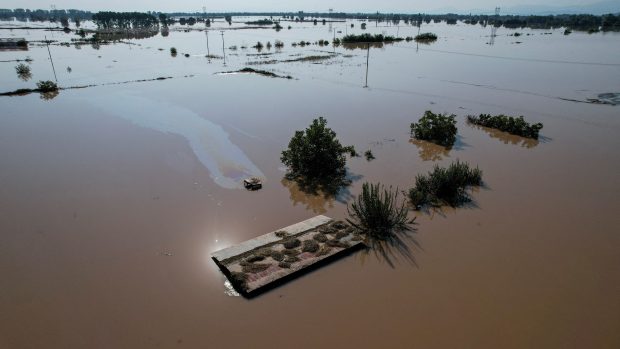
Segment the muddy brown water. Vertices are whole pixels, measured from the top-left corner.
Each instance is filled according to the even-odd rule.
[[[366,51],[313,46],[292,48],[292,42],[333,38],[328,26],[301,23],[288,30],[237,30],[225,32],[226,46],[238,45],[238,51],[226,50],[226,60],[207,60],[205,32],[170,30],[169,35],[94,48],[50,46],[61,87],[174,76],[168,80],[61,91],[54,99],[44,100],[38,94],[0,98],[0,348],[241,348],[301,347],[420,348],[472,347],[483,348],[616,348],[620,346],[620,136],[620,110],[617,106],[570,102],[620,91],[620,35],[612,33],[562,35],[562,29],[545,36],[534,30],[514,45],[510,30],[500,28],[494,45],[488,45],[490,27],[432,24],[421,30],[436,32],[441,38],[429,47],[404,42],[371,49],[368,89],[364,86]],[[214,251],[319,214],[342,219],[352,195],[358,194],[364,181],[380,182],[404,189],[412,186],[415,175],[459,158],[483,169],[485,186],[473,192],[473,206],[417,214],[417,233],[404,250],[386,249],[386,255],[358,252],[252,299],[231,297],[223,276],[208,255]],[[354,183],[337,198],[326,199],[306,195],[285,179],[279,156],[293,133],[323,115],[344,144],[354,144],[360,153],[370,148],[377,158],[369,163],[362,157],[348,161]],[[279,38],[286,46],[268,59],[282,60],[334,50],[339,56],[316,65],[308,62],[279,63],[265,68],[295,80],[275,79],[248,74],[218,75],[214,73],[242,69],[256,50],[239,48]],[[455,148],[448,150],[409,140],[409,126],[427,110],[458,114],[459,135]],[[466,124],[465,115],[472,113],[521,115],[545,125],[536,143]],[[13,63],[0,63],[3,90],[32,87],[36,81],[53,78],[45,46],[22,52],[0,52],[1,60],[32,58],[32,80],[25,82],[16,77]],[[239,179],[249,175],[265,176],[264,189],[252,193],[238,188]],[[415,36],[418,28],[368,25],[368,32]],[[221,55],[221,37],[210,32],[210,53]],[[42,39],[42,31],[13,30],[13,35]],[[54,39],[67,41],[73,36],[54,32]],[[173,45],[180,53],[175,59],[168,52]],[[345,32],[345,23],[331,27]]]

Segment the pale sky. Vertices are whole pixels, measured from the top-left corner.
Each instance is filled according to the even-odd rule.
[[[336,11],[349,12],[399,12],[406,13],[429,12],[445,12],[449,10],[466,11],[474,9],[487,9],[491,13],[496,6],[505,8],[514,6],[525,5],[564,6],[587,5],[598,1],[576,0],[547,0],[543,2],[535,0],[471,0],[467,1],[445,0],[354,0],[345,1],[325,0],[230,0],[224,1],[198,0],[157,1],[149,0],[1,0],[0,8],[10,8],[49,9],[52,4],[58,9],[66,9],[70,8],[95,11],[102,10],[128,11],[132,10],[143,11],[147,10],[169,12],[175,11],[202,12],[202,6],[206,7],[208,11],[217,12],[230,11],[235,12],[246,11],[250,12],[261,11],[294,11],[303,10],[309,12],[326,12],[330,7]]]

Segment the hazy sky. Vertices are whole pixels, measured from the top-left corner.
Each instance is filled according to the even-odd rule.
[[[335,11],[352,12],[372,12],[376,11],[387,12],[427,12],[450,9],[464,11],[472,9],[488,9],[491,13],[496,6],[505,7],[535,4],[553,6],[587,5],[598,1],[578,0],[547,0],[543,2],[532,0],[471,0],[467,1],[447,0],[354,0],[345,1],[325,0],[231,0],[225,1],[187,0],[165,1],[141,0],[1,0],[0,8],[39,8],[48,9],[53,3],[58,9],[71,8],[89,10],[112,10],[123,11],[127,10],[178,11],[201,11],[202,7],[206,5],[207,11],[215,12],[226,11],[325,11],[332,7]]]

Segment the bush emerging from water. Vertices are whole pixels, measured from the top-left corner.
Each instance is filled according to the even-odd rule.
[[[170,50],[170,52],[171,56],[175,57],[177,54],[177,49],[175,47],[171,47]]]
[[[29,80],[32,76],[31,71],[31,67],[23,63],[21,63],[14,67],[19,78],[25,81]]]
[[[438,37],[437,36],[437,35],[433,33],[427,32],[428,33],[424,33],[416,35],[414,39],[416,42],[423,43],[430,43],[436,41]]]
[[[538,139],[539,135],[539,131],[543,128],[543,123],[537,123],[531,124],[526,121],[523,116],[516,117],[508,116],[502,114],[494,116],[487,114],[480,114],[478,117],[474,116],[467,116],[468,121],[473,124],[483,126],[500,130],[511,134],[534,139]]]
[[[52,81],[48,80],[49,81],[41,81],[37,82],[37,90],[44,93],[47,92],[53,92],[58,91],[58,87],[56,83]]]
[[[375,158],[371,150],[367,150],[364,154],[367,161],[371,161],[371,160],[375,159]]]
[[[416,139],[429,141],[444,146],[449,147],[453,145],[456,139],[457,128],[455,119],[456,115],[436,114],[430,111],[426,111],[423,117],[416,123],[411,123],[411,133]]]
[[[332,192],[338,187],[345,184],[346,168],[346,154],[354,152],[353,146],[346,147],[341,144],[336,137],[336,133],[328,127],[326,119],[320,117],[313,120],[312,124],[304,131],[296,131],[289,143],[288,149],[282,152],[281,162],[288,167],[287,177],[298,181],[302,186],[306,185]]]
[[[347,220],[352,226],[372,238],[383,239],[389,239],[393,234],[401,232],[410,231],[414,220],[409,220],[407,216],[408,209],[404,201],[399,203],[398,198],[399,194],[397,189],[385,188],[380,184],[363,183],[362,192],[347,209],[349,216]]]
[[[381,34],[377,34],[373,35],[371,34],[365,33],[358,35],[350,34],[343,37],[341,41],[344,43],[355,43],[378,42],[390,42],[401,41],[405,39],[391,36],[385,36]]]
[[[426,175],[417,175],[415,181],[415,186],[409,190],[409,198],[412,204],[418,209],[424,205],[440,206],[447,205],[454,207],[458,206],[471,200],[465,189],[470,186],[479,186],[482,182],[482,171],[477,168],[470,168],[469,163],[457,161],[444,168],[436,165],[433,170]]]

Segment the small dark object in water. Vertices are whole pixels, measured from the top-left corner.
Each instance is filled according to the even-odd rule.
[[[249,190],[257,190],[262,188],[262,182],[259,178],[255,177],[251,177],[251,178],[244,179],[243,183],[245,188]]]

